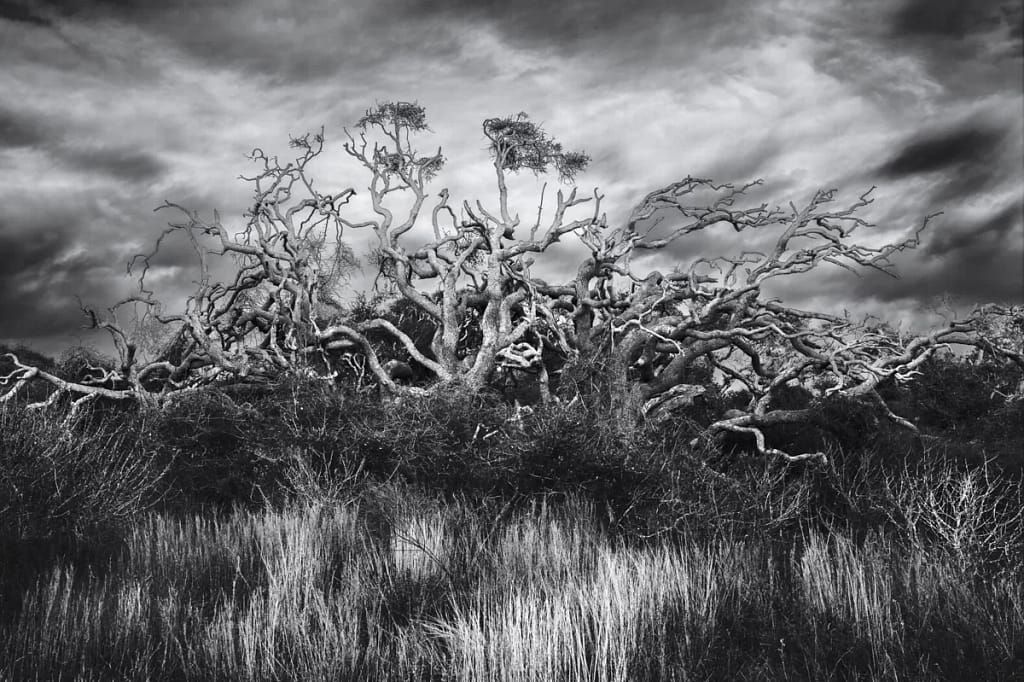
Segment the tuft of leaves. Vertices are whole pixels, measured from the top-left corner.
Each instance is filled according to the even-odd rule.
[[[564,182],[573,180],[577,174],[585,170],[591,157],[580,151],[565,151],[560,143],[549,136],[541,126],[531,121],[526,113],[521,112],[513,116],[486,119],[483,124],[484,133],[491,143],[490,151],[500,168],[516,172],[527,168],[537,174],[545,173],[552,168],[558,172],[560,179]]]
[[[425,108],[414,102],[385,102],[370,110],[357,122],[357,127],[364,130],[375,125],[387,131],[396,127],[412,131],[422,131],[429,130],[426,120]]]

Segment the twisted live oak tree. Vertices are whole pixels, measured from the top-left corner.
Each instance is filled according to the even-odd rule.
[[[908,380],[938,350],[958,343],[1024,367],[1020,341],[1024,310],[987,305],[924,335],[909,335],[845,317],[796,309],[764,295],[763,286],[774,278],[805,273],[827,263],[854,271],[868,267],[892,274],[892,255],[917,246],[927,218],[902,240],[875,247],[854,240],[855,233],[871,225],[857,214],[872,202],[871,189],[847,206],[837,206],[836,190],[820,191],[803,207],[740,206],[757,182],[738,187],[690,177],[647,194],[622,225],[611,228],[601,210],[602,195],[558,190],[550,207],[542,191],[535,219],[524,223],[510,205],[507,181],[521,170],[557,173],[561,182],[571,181],[590,161],[583,153],[567,151],[524,114],[484,120],[483,131],[492,158],[497,202],[452,205],[446,188],[429,201],[427,187],[445,165],[441,150],[421,155],[412,139],[428,127],[422,106],[401,102],[378,105],[361,119],[343,149],[369,172],[370,216],[350,216],[355,188],[322,194],[306,169],[323,149],[323,134],[292,139],[299,158],[286,165],[256,149],[253,205],[241,230],[232,233],[215,213],[212,222],[171,203],[185,218],[168,226],[150,253],[136,258],[141,290],[102,315],[88,309],[91,326],[109,331],[120,356],[118,367],[99,369],[84,381],[71,382],[6,355],[5,402],[31,380],[44,380],[56,387],[47,404],[71,394],[75,404],[101,396],[160,404],[182,393],[294,372],[327,373],[340,355],[355,355],[383,389],[394,394],[424,395],[450,390],[481,391],[500,370],[535,372],[544,400],[549,399],[546,359],[605,356],[624,419],[667,414],[707,388],[690,382],[696,369],[710,370],[719,383],[743,388],[751,398],[745,409],[729,411],[707,429],[752,434],[759,451],[797,461],[821,453],[785,453],[766,446],[763,428],[813,419],[812,409],[774,409],[773,398],[787,386],[800,385],[823,397],[838,394],[874,401],[887,417],[911,429],[914,425],[891,412],[876,390],[883,382]],[[347,317],[333,293],[339,278],[354,262],[343,238],[372,233],[381,277],[432,329],[428,349],[385,315]],[[766,251],[696,259],[669,272],[639,271],[633,261],[641,253],[662,251],[689,234],[721,229],[776,235]],[[146,274],[165,237],[181,232],[194,244],[201,276],[183,311],[169,314],[146,284]],[[161,357],[142,362],[131,336],[117,323],[116,312],[128,304],[143,306],[156,321],[176,328],[175,340]],[[552,245],[572,237],[590,250],[571,277],[552,283],[533,274],[537,261]],[[406,366],[380,352],[398,347],[431,378],[419,386],[396,379],[411,377]],[[238,265],[230,282],[215,281],[209,262],[212,256],[232,256]]]

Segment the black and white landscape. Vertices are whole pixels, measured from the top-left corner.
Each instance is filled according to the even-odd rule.
[[[0,510],[0,680],[362,680],[1015,679],[1024,674],[1024,15],[1020,1],[716,2],[287,2],[94,0],[0,0]]]

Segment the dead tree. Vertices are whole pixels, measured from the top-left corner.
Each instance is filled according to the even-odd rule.
[[[482,130],[493,163],[495,200],[452,203],[447,188],[433,194],[427,188],[444,167],[442,150],[419,153],[414,140],[428,129],[423,108],[411,102],[381,103],[361,118],[343,149],[367,171],[370,215],[352,216],[354,187],[325,194],[316,186],[308,168],[324,147],[322,134],[292,139],[298,158],[286,164],[256,149],[253,202],[240,229],[229,229],[215,212],[212,221],[173,203],[163,206],[182,214],[132,266],[140,281],[139,291],[102,314],[87,309],[90,325],[110,332],[119,354],[118,365],[74,383],[9,357],[11,369],[0,380],[7,389],[0,402],[8,400],[30,381],[43,380],[55,387],[49,403],[69,394],[76,402],[100,396],[159,404],[209,385],[265,381],[283,373],[327,371],[338,354],[357,355],[360,376],[371,376],[386,393],[416,395],[483,390],[498,369],[535,373],[547,398],[545,358],[606,357],[618,418],[626,423],[668,412],[706,390],[708,379],[744,388],[751,397],[744,411],[723,415],[708,431],[750,433],[761,452],[794,460],[816,457],[821,453],[783,453],[766,446],[763,428],[809,419],[810,411],[773,409],[773,396],[797,384],[822,397],[837,394],[873,400],[894,422],[913,428],[885,406],[876,389],[882,382],[907,380],[939,349],[955,344],[974,346],[986,354],[1024,366],[1022,351],[1007,332],[1022,310],[987,305],[924,335],[907,335],[838,315],[800,310],[765,295],[762,288],[774,278],[798,276],[824,266],[892,272],[892,255],[916,247],[930,216],[889,245],[869,246],[858,238],[872,226],[859,213],[873,201],[869,190],[847,205],[838,205],[837,190],[818,191],[804,206],[742,205],[760,181],[738,186],[689,177],[647,194],[622,225],[609,226],[598,190],[584,196],[575,188],[557,191],[549,204],[546,185],[526,222],[510,203],[508,184],[518,172],[553,173],[567,183],[588,165],[586,154],[567,151],[524,114],[484,120]],[[428,345],[386,315],[345,315],[333,286],[354,261],[345,243],[363,233],[374,237],[379,278],[428,330]],[[200,267],[197,287],[181,311],[167,312],[145,278],[165,239],[178,235],[191,241]],[[668,250],[689,235],[712,230],[731,231],[744,239],[771,234],[765,251],[698,257],[667,272],[639,269],[637,255]],[[145,359],[116,316],[127,305],[141,306],[154,321],[177,329],[173,349],[157,358]],[[572,239],[589,251],[571,276],[548,282],[533,273],[554,244]],[[212,259],[233,258],[235,275],[227,282],[215,280]],[[399,363],[417,366],[430,380],[413,382],[394,372]]]
[[[524,226],[509,204],[507,177],[525,169],[539,174],[552,170],[567,181],[588,164],[586,155],[566,151],[524,115],[487,119],[482,126],[492,157],[497,194],[497,206],[463,202],[458,215],[449,204],[449,192],[443,189],[429,211],[432,239],[413,232],[422,215],[427,213],[427,184],[440,170],[444,161],[441,151],[421,156],[413,144],[413,135],[426,129],[425,111],[419,105],[399,102],[381,105],[368,112],[358,123],[359,137],[350,135],[344,150],[366,168],[372,178],[368,189],[375,217],[365,220],[339,219],[352,232],[370,231],[375,235],[383,275],[400,295],[413,304],[435,325],[430,355],[420,351],[406,334],[382,318],[364,322],[359,329],[342,323],[323,330],[327,348],[337,339],[360,344],[373,366],[376,352],[365,333],[371,327],[389,333],[404,346],[411,358],[431,372],[441,385],[457,384],[469,391],[481,391],[498,367],[532,367],[542,351],[527,338],[551,337],[567,352],[572,351],[562,334],[557,317],[543,303],[530,272],[531,254],[542,253],[562,237],[603,220],[599,215],[600,195],[581,199],[573,189],[567,197],[559,190],[551,222],[541,226],[541,210],[534,225]],[[593,211],[581,220],[568,221],[568,209],[593,200]],[[472,324],[479,339],[469,353],[461,346],[468,322]],[[400,209],[390,206],[396,194],[407,200]]]
[[[763,296],[762,286],[773,278],[803,274],[828,263],[853,272],[867,267],[893,274],[891,255],[917,246],[931,215],[898,241],[873,248],[854,240],[855,231],[873,227],[857,213],[872,202],[870,190],[845,207],[834,208],[837,191],[819,191],[804,207],[772,208],[765,204],[742,208],[736,205],[758,181],[742,187],[689,178],[648,194],[623,227],[612,231],[583,230],[581,236],[592,252],[569,287],[541,289],[556,305],[569,312],[573,320],[573,341],[579,349],[605,343],[618,361],[610,364],[622,373],[616,383],[627,386],[625,369],[638,363],[658,368],[630,387],[634,407],[646,412],[702,391],[686,383],[687,374],[700,362],[713,366],[722,383],[742,386],[752,398],[743,414],[729,414],[711,425],[708,432],[731,431],[753,435],[759,451],[793,460],[820,457],[821,453],[786,453],[766,447],[762,428],[779,424],[812,421],[814,410],[772,410],[773,397],[788,386],[800,385],[823,397],[838,394],[871,400],[893,421],[912,430],[914,425],[892,413],[875,390],[883,381],[908,381],[932,353],[954,344],[974,346],[995,357],[1024,367],[1024,356],[1009,335],[995,331],[1004,321],[1023,315],[1021,310],[982,305],[969,315],[923,335],[901,335],[880,326],[826,313],[800,310]],[[663,249],[686,235],[709,229],[728,229],[739,233],[775,230],[770,250],[713,258],[699,257],[669,273],[633,271],[629,258],[639,252]],[[691,201],[699,192],[705,195],[700,201]]]
[[[240,228],[234,230],[223,223],[217,211],[209,221],[182,206],[167,202],[160,209],[177,211],[183,216],[163,231],[150,252],[136,256],[127,269],[138,278],[138,292],[114,304],[105,312],[84,308],[89,327],[109,332],[119,359],[117,367],[82,382],[70,382],[23,365],[14,357],[15,369],[2,379],[10,389],[0,399],[8,401],[27,380],[43,380],[54,386],[51,402],[69,394],[76,404],[98,396],[157,404],[211,385],[264,381],[283,372],[303,370],[315,364],[309,360],[326,352],[320,341],[320,324],[338,305],[332,287],[354,263],[351,252],[341,240],[337,212],[356,192],[350,188],[326,195],[317,189],[307,167],[323,150],[323,135],[317,134],[291,139],[298,158],[286,164],[256,148],[251,155],[259,171],[246,179],[254,185],[253,202]],[[187,239],[196,253],[198,274],[195,290],[187,299],[183,310],[169,312],[148,285],[147,276],[165,240],[180,235]],[[128,327],[119,321],[121,311],[143,309],[143,318],[175,330],[164,354],[144,359]],[[235,273],[228,282],[215,279],[214,259],[228,259]]]

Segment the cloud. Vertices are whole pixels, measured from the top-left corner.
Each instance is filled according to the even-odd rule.
[[[82,144],[76,140],[73,125],[58,114],[34,114],[16,111],[0,107],[0,149],[18,149],[48,156],[72,171],[82,171],[94,176],[98,174],[107,176],[120,182],[143,183],[155,181],[167,171],[166,166],[156,154],[119,145],[112,140],[99,144]]]
[[[685,36],[703,34],[705,39],[728,45],[745,41],[751,35],[762,31],[757,21],[739,21],[744,15],[749,19],[754,11],[735,2],[710,0],[638,0],[628,3],[599,0],[568,0],[556,3],[539,0],[508,2],[469,0],[443,0],[429,4],[404,0],[386,3],[390,13],[440,17],[445,21],[482,22],[491,25],[513,46],[548,50],[561,55],[585,52],[601,52],[613,59],[643,59],[653,48],[664,49],[667,45],[661,38],[674,33],[680,46],[686,43]]]
[[[191,59],[219,68],[230,68],[265,81],[279,83],[310,82],[350,73],[364,73],[376,64],[408,55],[437,59],[457,57],[462,42],[454,27],[422,19],[414,24],[410,10],[388,15],[373,1],[340,3],[324,0],[284,4],[270,0],[234,0],[155,2],[144,0],[39,0],[38,6],[57,17],[60,24],[74,24],[109,30],[111,26],[126,26],[155,38]]]
[[[883,39],[902,50],[923,59],[929,70],[944,86],[949,94],[961,96],[974,95],[991,92],[994,84],[1019,91],[1024,65],[1024,42],[1022,38],[1022,22],[1024,18],[1024,2],[1020,0],[973,0],[967,3],[956,0],[907,0],[891,17],[889,32]]]
[[[1024,208],[1019,198],[1010,204],[972,218],[968,215],[943,217],[936,221],[926,238],[922,249],[905,254],[899,261],[900,280],[869,273],[852,283],[851,294],[863,300],[875,300],[883,303],[919,301],[923,302],[947,295],[966,303],[985,302],[1020,303],[1024,293]]]
[[[877,170],[883,177],[897,178],[913,174],[929,173],[966,167],[973,167],[987,162],[1003,138],[1002,131],[991,128],[968,125],[956,129],[930,133],[924,137],[911,141]]]
[[[771,11],[756,11],[734,0],[640,0],[630,3],[612,3],[601,0],[568,0],[555,4],[531,0],[513,3],[472,0],[447,0],[425,3],[415,0],[364,0],[342,3],[324,0],[282,4],[271,0],[240,0],[156,2],[141,0],[41,0],[36,4],[63,21],[100,25],[112,23],[134,26],[161,39],[192,58],[217,67],[228,67],[276,83],[362,78],[376,73],[376,66],[389,63],[390,78],[401,78],[401,70],[419,71],[427,62],[435,75],[454,65],[466,76],[486,77],[485,73],[513,69],[515,64],[493,64],[466,58],[466,50],[478,33],[494,31],[506,44],[556,59],[584,55],[610,67],[602,70],[609,75],[629,64],[659,71],[684,65],[702,42],[713,41],[719,48],[753,44],[768,34],[760,19],[770,21]],[[664,60],[665,53],[675,54],[676,59]]]
[[[935,235],[926,246],[925,253],[931,256],[955,256],[962,251],[972,253],[980,249],[987,253],[1008,247],[1013,250],[1012,236],[1015,231],[1019,231],[1024,223],[1024,203],[1018,200],[989,216],[977,221],[967,221],[949,228]]]
[[[900,142],[891,156],[873,171],[883,181],[918,185],[923,190],[934,210],[953,210],[976,202],[1001,203],[1006,192],[1015,193],[1020,181],[1020,161],[1024,143],[1019,124],[1008,125],[990,117],[973,117],[931,127]]]
[[[23,115],[0,106],[0,148],[11,148],[30,147],[42,144],[46,141],[47,137],[44,127],[30,117]]]
[[[928,183],[928,196],[932,204],[939,209],[946,209],[999,192],[1009,179],[1011,184],[1016,183],[1014,165],[1018,164],[1020,145],[1008,128],[983,122],[967,121],[918,134],[903,143],[901,148],[877,168],[876,172],[883,181],[924,181]]]
[[[59,149],[57,155],[72,168],[91,173],[102,173],[122,182],[147,183],[156,180],[166,172],[166,166],[156,155],[124,148],[106,147],[90,149]]]
[[[0,276],[0,327],[9,338],[31,339],[33,344],[55,354],[76,339],[91,339],[103,346],[110,341],[102,334],[85,333],[81,305],[102,310],[138,290],[139,267],[129,276],[125,266],[137,252],[151,250],[159,229],[147,229],[134,235],[125,225],[149,225],[156,228],[162,220],[179,218],[165,213],[155,220],[148,206],[127,203],[112,193],[111,200],[99,200],[87,192],[72,192],[66,195],[48,192],[41,196],[34,196],[7,211],[0,222],[0,253],[5,254]],[[165,240],[146,279],[170,311],[179,312],[186,297],[195,289],[197,256],[184,235],[173,235]],[[226,277],[225,267],[230,259],[211,259],[215,277]],[[119,211],[131,212],[118,217]]]
[[[4,20],[12,22],[44,27],[48,27],[52,25],[52,21],[47,17],[31,8],[28,4],[14,0],[0,0],[0,20]]]
[[[1017,0],[973,0],[967,3],[960,0],[909,0],[893,15],[892,30],[896,35],[961,40],[977,35],[988,35],[1004,26],[1020,34],[1021,3]]]
[[[7,321],[16,320],[17,336],[36,337],[70,332],[82,323],[78,300],[95,303],[110,301],[117,289],[110,284],[116,281],[114,263],[108,262],[110,247],[95,245],[89,250],[78,249],[72,236],[86,226],[69,207],[59,205],[49,211],[38,208],[34,214],[13,220],[6,218],[0,225],[0,253],[4,254],[5,267],[0,271],[0,319]],[[11,323],[7,322],[3,327],[11,331]]]

